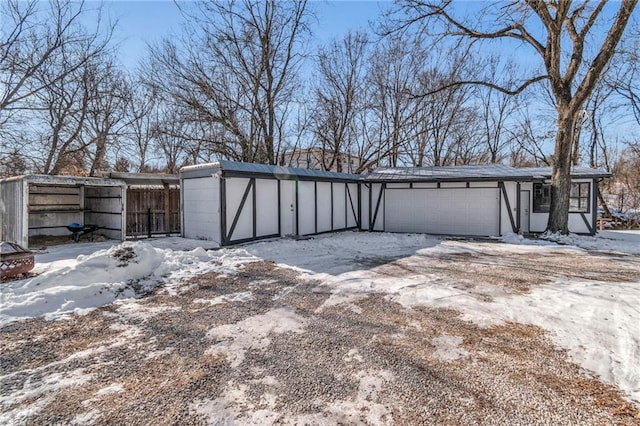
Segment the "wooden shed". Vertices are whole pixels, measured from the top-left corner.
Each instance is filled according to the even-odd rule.
[[[99,228],[98,232],[111,239],[124,240],[125,221],[124,208],[126,201],[126,183],[120,180],[85,177],[37,175],[23,175],[0,180],[0,214],[2,218],[0,232],[0,240],[14,242],[26,248],[30,246],[30,241],[37,237],[48,236],[71,236],[68,226],[74,223],[82,225],[93,225]]]
[[[280,236],[293,236],[298,237],[348,229],[360,228],[360,188],[361,176],[333,172],[224,161],[185,167],[180,171],[182,226],[182,236],[189,238],[211,240],[224,245]]]

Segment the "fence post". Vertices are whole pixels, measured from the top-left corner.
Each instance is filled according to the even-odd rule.
[[[151,228],[152,222],[151,212],[151,208],[148,208],[147,211],[147,234],[148,238],[151,238],[152,234]]]
[[[171,234],[172,228],[170,221],[171,221],[170,210],[171,210],[170,197],[170,188],[168,183],[164,183],[163,199],[164,203],[163,202],[164,214],[164,224],[166,235],[168,236]]]

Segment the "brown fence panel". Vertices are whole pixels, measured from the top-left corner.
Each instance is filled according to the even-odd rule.
[[[127,192],[127,236],[145,236],[149,237],[153,235],[164,234],[180,234],[180,192],[179,188],[171,187],[153,187],[151,188],[129,188]]]

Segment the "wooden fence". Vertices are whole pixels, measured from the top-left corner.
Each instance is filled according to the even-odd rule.
[[[129,188],[127,192],[127,208],[126,213],[127,219],[126,236],[149,236],[163,234],[167,235],[180,233],[180,188],[167,186],[163,187],[143,188]]]

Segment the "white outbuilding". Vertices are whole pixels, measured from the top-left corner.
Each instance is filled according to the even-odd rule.
[[[185,238],[212,240],[222,245],[226,245],[260,239],[282,236],[294,236],[298,237],[348,229],[357,229],[361,226],[359,193],[362,176],[334,172],[225,161],[185,167],[180,170],[182,234]]]
[[[364,178],[369,192],[362,197],[370,213],[364,218],[369,230],[392,232],[407,232],[467,236],[501,236],[508,232],[521,233],[544,233],[547,224],[550,205],[550,180],[552,171],[550,167],[525,168],[515,168],[499,164],[486,165],[394,168],[378,168]],[[570,196],[569,229],[572,233],[594,235],[596,231],[598,186],[600,181],[611,176],[608,172],[576,166],[571,173],[572,183]]]
[[[393,168],[379,168],[366,175],[346,174],[322,171],[222,161],[218,163],[184,167],[180,174],[182,193],[182,236],[189,238],[212,240],[224,245],[280,236],[299,237],[340,230],[355,229],[370,231],[418,233],[461,236],[500,236],[510,232],[527,234],[545,232],[549,212],[551,168],[515,168],[499,164],[471,166]],[[596,234],[598,183],[611,174],[598,170],[576,167],[572,172],[569,219],[569,232],[592,235]]]

